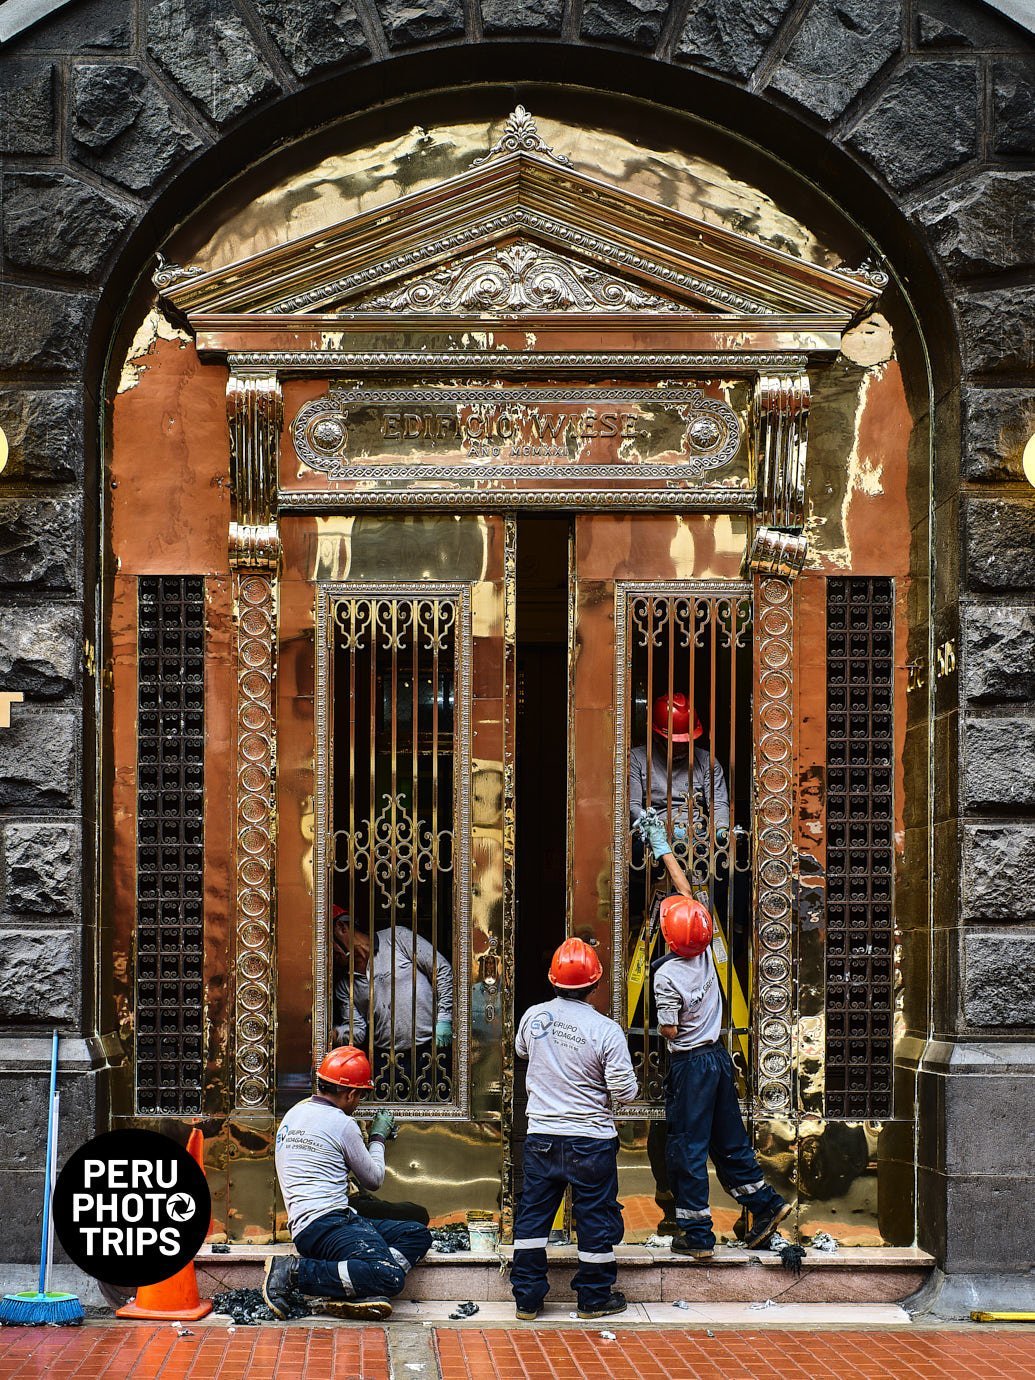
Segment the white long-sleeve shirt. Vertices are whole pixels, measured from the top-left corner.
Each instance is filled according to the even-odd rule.
[[[434,1035],[434,1019],[451,1022],[453,1007],[453,972],[448,960],[420,935],[416,939],[416,950],[412,931],[401,927],[394,932],[389,927],[376,933],[369,971],[357,970],[350,981],[347,970],[334,985],[335,1020],[347,1042],[362,1046],[366,1041],[371,1013],[371,982],[373,986],[373,1022],[374,1046],[383,1049],[406,1049],[415,1039],[418,1045],[430,1042]],[[433,1000],[433,978],[437,983],[437,1010]],[[414,996],[414,966],[417,970]]]
[[[632,1102],[639,1093],[625,1034],[616,1022],[598,1012],[585,1001],[558,997],[530,1008],[521,1019],[515,1042],[516,1055],[527,1060],[528,1133],[608,1139],[617,1135],[612,1105]]]
[[[318,1094],[295,1105],[284,1117],[276,1134],[275,1158],[276,1170],[287,1211],[289,1228],[293,1237],[324,1214],[347,1209],[350,1172],[361,1187],[373,1192],[382,1186],[385,1173],[384,1143],[375,1139],[368,1150],[356,1120]]]

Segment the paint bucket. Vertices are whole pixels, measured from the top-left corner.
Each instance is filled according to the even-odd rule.
[[[467,1215],[466,1222],[472,1253],[496,1253],[499,1242],[499,1227],[491,1213],[471,1211]]]

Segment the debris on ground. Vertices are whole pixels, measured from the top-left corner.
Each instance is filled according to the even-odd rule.
[[[600,1331],[599,1336],[606,1341],[613,1341],[617,1339],[616,1334],[610,1331]]]
[[[215,1313],[227,1316],[235,1324],[253,1325],[261,1323],[279,1321],[266,1304],[259,1288],[241,1288],[220,1292],[213,1296],[213,1305]],[[301,1296],[294,1295],[290,1304],[289,1317],[295,1319],[310,1316],[310,1309]]]
[[[210,1248],[212,1254],[230,1254],[231,1248],[229,1243],[214,1243]]]
[[[773,1299],[767,1299],[763,1302],[756,1302],[749,1304],[749,1309],[753,1311],[761,1311],[775,1308],[777,1305]]]
[[[424,1363],[414,1362],[409,1362],[404,1365],[404,1369],[414,1372],[421,1372],[425,1368]]]
[[[470,1237],[465,1225],[430,1229],[433,1240],[431,1250],[438,1253],[447,1254],[469,1252],[471,1248]]]
[[[479,1311],[479,1305],[471,1301],[466,1301],[457,1305],[456,1310],[449,1315],[450,1320],[459,1320],[476,1315]]]
[[[839,1248],[839,1242],[828,1233],[820,1230],[812,1239],[810,1243],[813,1248],[825,1252],[836,1252]]]
[[[795,1277],[800,1276],[802,1263],[806,1255],[805,1249],[800,1245],[787,1242],[783,1242],[779,1248],[773,1247],[773,1249],[778,1251],[783,1268],[793,1271]]]
[[[180,1323],[175,1322],[170,1325],[175,1329],[177,1337],[190,1337],[195,1335],[193,1331]]]
[[[691,1305],[687,1300],[680,1299],[673,1302],[672,1307],[683,1310],[688,1310]]]
[[[768,1242],[767,1246],[762,1248],[771,1250],[778,1253],[782,1252],[787,1246],[791,1244],[789,1240],[778,1231],[774,1231]]]
[[[714,1339],[715,1335],[714,1331],[710,1329],[706,1329],[706,1337]]]
[[[644,1245],[649,1248],[660,1249],[670,1249],[674,1237],[653,1234],[646,1239]]]

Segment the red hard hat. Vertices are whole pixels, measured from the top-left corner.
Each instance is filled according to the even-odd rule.
[[[555,987],[568,990],[577,990],[595,984],[602,975],[602,967],[599,958],[592,947],[579,938],[568,938],[555,951],[549,968],[549,981]]]
[[[670,949],[681,957],[697,957],[707,950],[713,938],[713,923],[711,914],[706,906],[695,900],[677,894],[662,901],[660,912],[661,931]]]
[[[324,1056],[317,1070],[317,1078],[344,1088],[373,1089],[371,1065],[365,1053],[359,1048],[349,1045],[345,1045],[331,1050]]]
[[[671,696],[663,695],[656,699],[653,706],[652,724],[654,732],[663,736],[669,736],[669,705],[671,701],[671,741],[676,742],[687,742],[702,736],[703,728],[696,711],[692,711],[689,699],[685,694],[677,692]],[[691,712],[693,712],[693,730],[690,732]]]
[[[341,918],[348,920],[348,911],[339,904],[335,903],[332,909],[332,920],[337,920]]]

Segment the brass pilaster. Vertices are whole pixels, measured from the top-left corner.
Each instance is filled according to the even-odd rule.
[[[280,548],[275,511],[278,454],[283,411],[280,387],[276,375],[230,376],[227,389],[233,505],[229,536],[237,662],[236,753],[234,780],[234,963],[233,1084],[235,1109],[242,1112],[272,1113],[276,1086],[274,1064],[276,989],[275,918],[276,757],[275,686],[277,639],[277,575]]]
[[[749,559],[754,586],[755,666],[754,674],[755,734],[755,916],[756,1008],[753,1087],[764,1114],[789,1114],[793,1108],[794,1030],[794,889],[796,870],[794,835],[796,770],[793,581],[804,565],[808,542],[804,534],[806,457],[810,385],[806,374],[779,376],[760,375],[755,383],[754,418],[760,523],[754,533]]]

